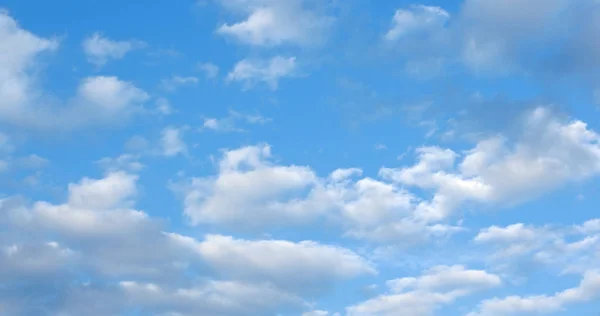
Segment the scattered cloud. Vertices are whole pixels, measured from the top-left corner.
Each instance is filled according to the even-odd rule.
[[[327,32],[334,22],[334,18],[325,13],[325,8],[321,8],[312,1],[298,0],[287,1],[257,0],[244,1],[232,0],[218,0],[222,7],[236,16],[242,16],[244,20],[231,24],[226,23],[218,27],[217,34],[232,38],[246,45],[269,47],[283,45],[289,45],[304,46],[317,44],[327,36]]]
[[[180,155],[188,155],[188,149],[186,144],[182,138],[184,133],[184,129],[180,128],[168,127],[162,130],[160,141],[160,145],[161,151],[164,156],[170,157]]]
[[[203,63],[204,62],[199,62],[197,66],[199,70],[205,73],[207,79],[215,79],[219,75],[220,69],[218,66],[212,63],[207,62]]]
[[[112,76],[103,76],[87,77],[81,80],[77,89],[75,96],[64,102],[57,101],[55,97],[48,95],[36,82],[36,73],[38,69],[38,62],[42,55],[56,50],[59,44],[57,40],[41,38],[25,30],[21,29],[15,20],[3,11],[0,15],[0,41],[8,47],[15,47],[19,49],[11,49],[0,55],[0,101],[0,121],[18,127],[37,130],[68,130],[92,125],[110,125],[124,120],[139,109],[149,98],[148,94],[131,83]]]
[[[167,91],[172,92],[176,91],[179,88],[183,86],[196,85],[197,85],[199,81],[198,78],[191,76],[184,77],[180,76],[172,76],[172,77],[164,79],[161,82],[161,88]]]
[[[100,33],[96,32],[82,42],[82,46],[87,59],[91,63],[97,66],[102,66],[111,60],[116,60],[124,58],[126,54],[133,50],[142,48],[146,46],[145,43],[137,40],[119,41],[112,40],[104,36]]]
[[[244,89],[250,89],[260,83],[266,84],[271,90],[275,90],[278,88],[279,80],[286,77],[290,77],[295,75],[297,71],[296,57],[285,57],[277,56],[267,60],[245,59],[238,62],[230,72],[227,77],[227,81],[238,81],[242,83]]]
[[[235,111],[230,110],[228,116],[220,119],[216,118],[204,118],[202,129],[206,129],[221,132],[245,132],[246,130],[237,125],[241,123],[256,125],[257,124],[263,125],[271,121],[271,119],[262,116],[258,114],[253,115],[240,113]]]
[[[510,296],[503,298],[496,298],[482,301],[477,312],[468,313],[468,316],[497,316],[520,315],[536,315],[557,312],[562,310],[568,305],[590,301],[600,297],[600,274],[596,271],[589,271],[584,274],[580,284],[576,287],[572,288],[550,295],[516,296]]]
[[[387,281],[390,292],[353,306],[347,308],[347,315],[351,316],[368,315],[398,315],[423,316],[432,315],[440,306],[450,304],[462,297],[481,291],[503,285],[500,277],[482,270],[468,270],[461,266],[437,266],[426,271],[419,277],[410,277]]]

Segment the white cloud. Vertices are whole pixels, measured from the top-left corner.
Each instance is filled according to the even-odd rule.
[[[176,75],[166,79],[161,80],[161,87],[166,90],[172,92],[176,90],[180,87],[188,85],[195,85],[199,82],[198,78],[191,76],[184,77]]]
[[[98,66],[104,66],[109,60],[113,59],[115,60],[124,58],[127,53],[135,49],[141,48],[146,45],[142,42],[134,40],[124,41],[115,41],[103,36],[103,35],[97,32],[85,39],[82,44],[84,51],[89,62]]]
[[[200,286],[189,288],[164,288],[156,284],[125,281],[120,284],[124,295],[136,306],[145,306],[154,310],[164,311],[166,315],[264,315],[277,314],[277,311],[283,308],[301,308],[306,304],[302,299],[285,293],[271,286],[250,284],[230,281],[211,281]]]
[[[199,64],[198,62],[198,69],[204,72],[207,78],[209,79],[213,79],[217,77],[219,73],[220,69],[217,65],[208,62],[204,63],[200,62]]]
[[[532,198],[570,182],[586,179],[600,172],[600,135],[589,129],[585,123],[576,120],[566,121],[558,118],[549,110],[541,106],[527,113],[521,125],[522,133],[512,146],[506,138],[498,136],[480,141],[474,148],[466,153],[456,167],[455,162],[459,155],[450,150],[433,147],[427,147],[417,150],[420,154],[419,161],[412,167],[396,169],[382,168],[380,174],[385,178],[396,182],[421,188],[434,190],[435,196],[431,201],[422,203],[419,208],[420,217],[429,221],[441,220],[453,213],[457,206],[466,201],[471,201],[509,205]]]
[[[450,14],[442,8],[434,6],[417,5],[413,5],[408,9],[397,9],[392,20],[392,26],[385,35],[385,39],[389,41],[394,41],[409,35],[421,35],[431,32],[437,32],[441,30],[450,18]]]
[[[272,120],[270,118],[266,118],[258,114],[253,115],[249,114],[245,114],[238,112],[230,110],[228,116],[223,118],[204,118],[204,122],[202,128],[222,132],[246,132],[243,128],[237,126],[241,122],[248,124],[264,124],[269,122]]]
[[[36,75],[39,70],[39,61],[43,53],[51,52],[57,49],[58,41],[38,37],[20,27],[4,10],[0,15],[0,41],[3,50],[0,56],[0,111],[0,121],[20,127],[47,130],[66,130],[102,124],[112,124],[122,121],[137,110],[149,98],[148,94],[130,83],[111,76],[101,76],[84,78],[78,86],[76,95],[65,102],[61,102],[46,92],[38,85]]]
[[[294,76],[297,71],[296,59],[293,57],[284,58],[286,57],[277,56],[267,60],[261,60],[245,59],[238,62],[230,72],[227,77],[227,81],[238,81],[243,83],[244,89],[250,89],[259,83],[263,83],[269,86],[273,90],[277,90],[279,81],[282,78]]]
[[[582,224],[570,227],[558,226],[543,226],[539,227],[518,223],[504,227],[492,226],[481,230],[473,240],[477,244],[481,246],[480,250],[487,256],[488,263],[496,269],[511,273],[519,273],[524,262],[539,269],[546,267],[557,269],[561,273],[580,273],[594,268],[600,254],[593,250],[600,247],[600,237],[599,220],[593,219]]]
[[[181,154],[186,156],[188,151],[186,143],[182,139],[184,130],[181,128],[168,127],[162,130],[160,142],[161,150],[163,155],[169,157],[175,156]]]
[[[468,313],[468,316],[490,316],[527,315],[533,315],[546,314],[560,311],[568,305],[591,301],[600,297],[600,274],[596,271],[587,271],[584,275],[578,287],[571,288],[557,293],[553,295],[517,296],[509,296],[501,299],[499,298],[484,300],[480,305],[477,312]]]
[[[355,277],[365,274],[375,274],[376,272],[370,263],[355,253],[344,248],[324,245],[310,241],[304,241],[296,243],[282,240],[252,240],[234,239],[228,236],[212,235],[206,236],[205,240],[199,243],[176,235],[171,235],[177,240],[194,248],[207,263],[221,275],[231,279],[242,280],[248,282],[267,282],[287,292],[298,293],[318,293],[333,285],[338,281]]]
[[[357,180],[352,178],[361,175],[361,169],[340,169],[333,171],[328,177],[320,178],[310,167],[277,165],[271,161],[271,151],[269,145],[251,146],[225,152],[219,163],[219,173],[215,176],[189,179],[187,183],[180,185],[184,199],[184,211],[193,224],[206,224],[221,225],[240,230],[286,225],[308,224],[318,218],[329,218],[340,223],[346,232],[346,236],[378,242],[394,241],[399,244],[410,244],[424,241],[433,236],[441,237],[460,230],[460,228],[438,224],[430,226],[414,217],[416,197],[394,185],[369,178]]]
[[[299,0],[284,1],[268,0],[218,0],[225,9],[230,11],[234,14],[244,16],[245,20],[232,24],[223,24],[217,29],[217,33],[234,39],[245,44],[257,46],[274,46],[286,44],[301,45],[309,45],[318,43],[326,37],[327,30],[333,22],[333,18],[326,15],[319,6],[311,1]]]
[[[405,278],[388,281],[390,293],[382,295],[356,305],[347,308],[347,315],[351,316],[370,315],[386,315],[427,316],[432,315],[442,305],[450,304],[459,298],[484,290],[500,286],[502,282],[498,276],[481,270],[467,270],[462,266],[439,266],[428,270],[422,275],[416,278]]]

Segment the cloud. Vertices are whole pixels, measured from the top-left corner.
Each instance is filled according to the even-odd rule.
[[[167,91],[173,92],[175,91],[180,87],[188,85],[195,85],[199,82],[198,78],[191,76],[184,77],[180,76],[172,76],[172,77],[165,79],[164,78],[161,82],[161,87]]]
[[[168,127],[162,130],[160,142],[161,151],[164,156],[170,157],[175,156],[180,154],[187,155],[188,151],[186,143],[184,142],[182,138],[184,132],[185,131],[181,128]]]
[[[499,276],[480,270],[468,270],[461,266],[437,266],[426,271],[420,276],[415,278],[411,277],[388,281],[390,293],[381,295],[369,300],[347,308],[347,315],[351,316],[368,315],[396,315],[400,314],[410,316],[424,316],[433,315],[435,310],[442,305],[450,304],[462,297],[484,290],[500,286],[502,282]]]
[[[260,83],[266,84],[271,90],[275,90],[278,88],[279,80],[282,78],[294,76],[297,71],[296,57],[285,57],[277,56],[268,60],[246,59],[239,61],[229,73],[227,77],[227,81],[237,81],[242,82],[244,89],[249,89]]]
[[[217,34],[232,38],[246,45],[269,47],[283,45],[291,45],[304,46],[317,44],[325,38],[328,29],[332,24],[334,19],[323,12],[316,2],[301,0],[282,1],[270,0],[252,0],[248,1],[230,0],[218,0],[222,7],[235,15],[243,16],[244,20],[231,24],[224,24],[217,28]]]
[[[599,220],[593,219],[580,225],[570,226],[536,226],[519,223],[504,227],[492,226],[481,230],[473,240],[479,248],[487,257],[487,262],[496,269],[513,274],[523,272],[526,265],[539,270],[543,268],[552,268],[557,270],[561,273],[581,273],[594,268],[599,255],[593,250],[600,246],[600,237]]]
[[[485,300],[480,304],[478,311],[470,313],[467,316],[494,316],[523,315],[528,314],[532,315],[545,314],[559,311],[568,305],[586,302],[593,300],[600,296],[600,274],[596,271],[589,271],[584,274],[579,286],[562,291],[553,295],[517,296],[509,296],[501,299],[497,298]]]
[[[272,120],[270,118],[266,118],[258,114],[254,115],[246,114],[230,110],[228,116],[220,119],[216,118],[204,118],[204,122],[202,128],[220,132],[246,132],[243,128],[238,127],[238,124],[241,122],[248,124],[264,124],[269,122]]]
[[[199,313],[214,315],[260,315],[287,312],[299,313],[310,308],[302,294],[313,298],[325,289],[345,280],[367,274],[376,272],[367,260],[347,249],[308,241],[298,242],[279,240],[248,240],[219,235],[209,235],[200,241],[190,237],[163,231],[159,220],[133,208],[138,190],[138,176],[124,171],[109,171],[103,178],[84,178],[68,186],[68,197],[60,204],[38,201],[30,205],[15,197],[0,200],[0,227],[3,237],[0,242],[0,281],[7,286],[0,289],[2,310],[23,314],[49,313],[56,314],[78,314],[85,310],[88,315],[119,314],[135,308],[151,314],[163,315],[195,315]],[[200,278],[190,278],[190,273],[199,273]],[[209,266],[217,275],[206,274]],[[101,299],[105,304],[92,303]]]
[[[394,41],[409,35],[422,35],[423,33],[436,32],[443,28],[445,23],[450,19],[450,14],[442,8],[434,6],[413,5],[408,9],[399,9],[396,11],[392,20],[392,26],[384,36],[387,41]]]
[[[600,12],[600,4],[594,0],[573,1],[563,0],[508,0],[466,0],[452,17],[442,8],[430,6],[418,5],[397,9],[392,19],[392,27],[383,33],[388,43],[396,43],[398,48],[397,52],[406,60],[406,66],[409,71],[415,68],[435,68],[434,74],[455,65],[463,66],[475,74],[497,75],[520,74],[545,82],[549,80],[557,80],[572,75],[597,87],[598,79],[595,74],[600,66],[596,57],[600,52],[600,45],[596,45],[594,40],[600,33],[600,25],[594,17]],[[576,33],[565,30],[563,25],[570,25]]]
[[[6,49],[0,58],[0,121],[14,126],[36,130],[70,130],[87,126],[116,124],[123,121],[140,109],[149,98],[148,94],[131,83],[112,76],[103,76],[89,77],[82,79],[77,88],[75,96],[63,102],[45,92],[37,83],[35,73],[39,71],[39,60],[43,54],[55,51],[59,44],[56,40],[41,38],[19,27],[16,21],[5,12],[0,12],[0,41]]]
[[[197,66],[199,70],[200,70],[205,73],[206,77],[209,79],[214,79],[218,76],[220,69],[218,66],[212,63],[207,62],[205,63],[199,62]]]
[[[137,40],[121,41],[115,41],[108,38],[97,32],[82,41],[82,45],[85,55],[89,62],[98,66],[103,66],[110,60],[116,60],[124,58],[127,53],[133,50],[141,48],[145,46],[145,43]]]
[[[586,124],[578,120],[566,121],[557,117],[549,110],[540,106],[526,114],[521,125],[522,132],[513,145],[503,136],[495,136],[478,142],[474,148],[466,152],[457,166],[455,161],[460,155],[450,150],[437,147],[425,147],[418,149],[419,161],[412,167],[394,169],[382,168],[380,174],[385,178],[403,184],[435,191],[433,200],[420,204],[420,217],[429,220],[439,220],[447,217],[454,212],[457,206],[466,201],[508,205],[527,200],[571,182],[584,180],[600,173],[600,135],[589,129]]]
[[[187,244],[195,250],[219,274],[229,279],[242,280],[246,282],[265,282],[273,285],[288,292],[301,294],[322,292],[327,288],[333,286],[336,282],[366,274],[376,274],[375,270],[370,263],[352,251],[339,247],[329,246],[310,241],[304,241],[296,243],[282,240],[244,240],[218,235],[208,235],[200,244],[173,234],[172,237]]]
[[[219,162],[218,174],[214,176],[191,178],[178,185],[183,197],[184,211],[194,225],[209,224],[229,227],[238,230],[245,230],[287,225],[306,225],[321,217],[336,221],[345,231],[346,236],[376,242],[394,242],[407,245],[422,242],[434,236],[440,237],[460,231],[459,227],[447,226],[443,224],[430,225],[414,217],[417,198],[393,184],[379,181],[371,178],[354,179],[362,174],[361,169],[337,169],[326,177],[320,177],[309,167],[290,165],[276,165],[271,160],[271,148],[265,144],[225,151]]]

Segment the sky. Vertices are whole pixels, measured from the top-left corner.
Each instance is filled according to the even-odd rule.
[[[245,316],[430,316],[597,315],[600,308],[600,31],[600,0],[460,0],[453,1],[275,0],[73,1],[5,0],[0,3],[0,315]]]

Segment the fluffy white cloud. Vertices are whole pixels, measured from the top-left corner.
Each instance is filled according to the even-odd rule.
[[[532,198],[570,182],[586,179],[600,172],[600,135],[589,129],[585,123],[577,120],[567,121],[558,118],[548,109],[539,107],[527,113],[522,123],[522,134],[512,145],[503,137],[494,137],[480,141],[473,149],[467,152],[457,166],[455,161],[459,156],[454,152],[435,147],[427,147],[419,149],[419,160],[413,167],[394,169],[382,168],[380,174],[385,178],[404,184],[435,191],[435,197],[430,201],[422,203],[419,207],[420,217],[427,220],[441,220],[453,213],[457,206],[466,201],[501,204],[512,204]]]
[[[98,66],[102,66],[112,59],[123,59],[127,53],[131,51],[145,46],[146,45],[142,42],[134,40],[124,41],[116,41],[108,38],[97,32],[92,35],[83,41],[82,45],[85,54],[89,62]]]
[[[234,14],[243,16],[245,20],[232,24],[223,24],[217,29],[217,33],[237,40],[245,44],[259,46],[273,46],[285,44],[302,45],[308,45],[317,43],[325,37],[328,28],[334,22],[332,18],[323,13],[316,2],[301,0],[282,1],[272,0],[218,0],[222,6]]]
[[[2,310],[23,314],[35,314],[43,311],[61,314],[77,314],[83,311],[91,315],[118,314],[136,307],[152,314],[195,315],[199,312],[212,315],[241,315],[274,314],[293,311],[299,314],[310,306],[301,295],[308,295],[312,298],[338,282],[365,274],[374,274],[375,270],[368,261],[348,249],[311,242],[292,242],[281,240],[246,240],[220,235],[209,235],[201,241],[185,236],[163,232],[158,222],[141,211],[132,209],[137,190],[137,176],[123,171],[112,171],[99,179],[85,178],[68,186],[68,199],[62,204],[37,201],[30,206],[15,198],[0,200],[0,263],[4,268],[0,273],[0,281],[9,287],[0,288]],[[202,281],[191,281],[189,272],[202,272],[207,265],[218,274],[219,280],[212,280],[210,275],[202,275]],[[33,293],[40,301],[24,299]],[[100,306],[91,302],[99,299],[107,303]],[[93,281],[99,279],[106,280],[106,286]],[[62,242],[47,241],[49,235]],[[235,164],[238,157],[232,157],[228,163]]]
[[[461,266],[438,266],[424,272],[422,276],[415,278],[404,278],[388,281],[390,293],[382,295],[356,305],[347,308],[347,315],[351,316],[366,315],[390,315],[425,316],[432,315],[439,306],[451,303],[460,298],[476,292],[499,286],[503,283],[499,276],[480,270],[468,270]]]
[[[139,109],[149,97],[147,93],[137,88],[131,83],[109,76],[101,76],[84,78],[79,85],[75,96],[64,102],[58,102],[55,98],[44,91],[36,81],[36,74],[38,70],[38,61],[44,53],[51,52],[57,49],[58,44],[56,40],[41,38],[21,28],[14,19],[2,10],[0,14],[0,41],[3,50],[0,56],[0,111],[0,121],[21,127],[46,130],[57,129],[63,130],[101,124],[113,124],[121,121]]]
[[[525,262],[535,265],[538,269],[542,267],[549,267],[557,269],[562,273],[580,273],[595,268],[595,263],[600,257],[600,253],[595,249],[600,249],[600,232],[598,219],[592,219],[582,224],[568,227],[558,226],[546,226],[538,227],[519,223],[504,227],[492,226],[481,230],[473,240],[477,244],[483,246],[481,250],[488,253],[487,260],[492,266],[505,272],[518,273],[521,265]]]
[[[285,57],[277,56],[267,60],[244,59],[238,62],[230,72],[227,77],[227,81],[238,81],[243,83],[244,89],[249,89],[260,83],[264,83],[274,90],[278,89],[279,79],[292,76],[297,72],[296,57]]]
[[[414,217],[416,197],[393,184],[382,182],[371,178],[353,179],[363,172],[358,169],[338,169],[325,178],[319,177],[310,167],[277,165],[272,163],[270,146],[264,145],[251,146],[225,152],[219,163],[219,172],[215,177],[193,178],[182,187],[184,197],[185,213],[193,224],[207,224],[222,225],[240,230],[270,227],[277,225],[290,225],[307,224],[318,218],[328,218],[341,224],[348,237],[380,242],[394,241],[399,244],[412,244],[424,241],[433,236],[444,236],[461,229],[441,224],[431,225]]]
[[[443,28],[445,23],[450,19],[450,14],[446,11],[439,7],[420,5],[413,5],[408,9],[399,9],[396,11],[392,20],[392,26],[385,35],[385,39],[389,41],[394,41],[408,35],[422,35],[431,32],[436,32]]]
[[[586,302],[596,299],[600,296],[600,274],[596,271],[589,271],[584,274],[579,286],[562,291],[553,295],[517,296],[509,296],[505,298],[496,298],[483,301],[480,305],[478,311],[470,313],[467,316],[496,316],[519,315],[534,315],[545,314],[559,311],[568,305]]]
[[[340,247],[328,246],[310,241],[296,243],[280,240],[249,240],[235,239],[226,236],[214,235],[207,236],[204,241],[197,243],[190,239],[175,235],[170,235],[175,239],[193,248],[214,269],[223,276],[233,279],[254,282],[267,282],[287,291],[296,293],[319,292],[332,285],[337,281],[354,277],[364,274],[375,274],[376,272],[370,263],[352,251]]]

